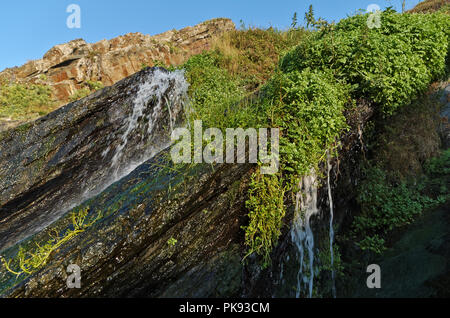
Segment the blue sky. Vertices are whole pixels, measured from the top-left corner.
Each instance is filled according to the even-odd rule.
[[[22,65],[29,60],[41,58],[52,46],[78,38],[82,38],[89,42],[96,42],[103,39],[108,39],[131,32],[140,32],[146,34],[157,34],[174,28],[178,29],[217,17],[229,17],[239,26],[242,19],[246,25],[262,27],[272,26],[283,29],[289,26],[294,12],[298,12],[299,21],[303,22],[304,13],[312,3],[316,15],[331,21],[337,21],[358,9],[364,9],[371,4],[376,4],[383,8],[391,5],[400,12],[402,0],[247,0],[168,0],[162,1],[154,0],[14,0],[1,2],[0,13],[0,38],[2,42],[0,53],[0,70],[9,67]],[[71,4],[78,4],[81,8],[81,29],[67,29],[66,22],[68,15],[65,9]],[[406,0],[407,9],[412,8],[420,0]]]

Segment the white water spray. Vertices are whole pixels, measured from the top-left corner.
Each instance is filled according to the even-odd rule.
[[[121,144],[117,147],[111,163],[113,169],[113,176],[115,181],[128,174],[135,168],[153,156],[156,150],[160,152],[161,148],[155,150],[154,147],[146,147],[142,155],[132,163],[126,163],[129,167],[124,169],[120,161],[124,155],[124,149],[128,142],[131,133],[137,129],[141,118],[145,116],[147,135],[152,135],[158,121],[165,110],[162,109],[164,104],[168,107],[170,131],[172,133],[176,118],[174,118],[173,113],[179,113],[180,109],[174,111],[171,109],[172,105],[177,105],[182,107],[186,104],[188,84],[184,77],[184,71],[177,70],[173,72],[167,72],[157,69],[154,72],[150,80],[141,85],[135,97],[132,115],[127,120],[127,127],[125,132],[121,138]],[[155,105],[149,115],[143,115],[146,109],[150,98],[155,99]],[[170,95],[166,96],[169,86],[173,85]],[[163,149],[169,145],[167,143]],[[145,136],[141,135],[142,140]]]
[[[107,178],[103,180],[91,180],[86,176],[82,189],[83,193],[71,199],[63,198],[55,209],[46,214],[38,217],[36,222],[23,234],[22,238],[28,237],[42,230],[60,218],[63,214],[102,192],[112,184],[130,173],[139,166],[170,145],[170,131],[167,135],[163,132],[159,133],[155,130],[161,122],[165,122],[169,111],[169,125],[171,130],[184,111],[186,115],[188,104],[187,90],[189,85],[184,77],[184,71],[180,70],[169,72],[157,69],[139,87],[133,101],[133,109],[130,116],[124,119],[125,131],[120,137],[120,145],[115,148],[110,146],[102,153],[102,157],[106,162],[109,151],[115,151],[110,164],[110,169],[106,172]],[[127,144],[137,133],[140,137],[140,142],[132,146],[143,151],[135,151],[132,158],[127,158]],[[150,100],[154,101],[150,114],[145,114],[148,109]],[[152,143],[145,142],[145,137],[152,137]],[[116,137],[110,134],[106,140]],[[168,109],[163,108],[166,104]]]

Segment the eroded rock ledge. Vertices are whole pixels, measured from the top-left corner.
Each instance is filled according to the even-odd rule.
[[[141,70],[143,65],[152,66],[159,62],[163,62],[169,65],[179,65],[186,61],[190,56],[198,54],[211,47],[213,37],[236,28],[231,19],[219,18],[204,22],[192,27],[187,27],[181,30],[173,30],[153,36],[139,33],[131,33],[109,40],[104,40],[91,44],[79,39],[63,44],[54,46],[44,55],[42,59],[31,61],[20,67],[10,68],[0,72],[0,78],[21,82],[43,84],[52,87],[54,97],[60,104],[64,104],[75,91],[81,88],[81,84],[87,81],[100,81],[106,86],[114,84],[120,80]]]

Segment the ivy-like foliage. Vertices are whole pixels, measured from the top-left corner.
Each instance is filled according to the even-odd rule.
[[[397,108],[408,104],[427,88],[430,82],[445,74],[450,28],[450,20],[448,15],[442,13],[426,14],[400,14],[388,9],[381,13],[381,27],[370,29],[367,25],[368,14],[358,15],[341,20],[337,25],[331,26],[311,35],[293,50],[286,54],[280,62],[281,69],[285,72],[308,69],[331,70],[337,79],[341,79],[351,85],[353,98],[366,97],[379,105],[380,112],[387,115],[394,113]]]
[[[245,243],[248,247],[247,253],[246,257],[254,253],[263,256],[263,267],[267,267],[271,262],[270,254],[275,246],[281,233],[280,230],[282,225],[282,221],[285,215],[285,209],[283,200],[285,190],[280,181],[279,176],[275,175],[262,175],[258,172],[253,175],[250,185],[249,196],[246,206],[250,212],[248,216],[250,220],[248,226],[244,226],[245,234]]]
[[[265,113],[271,113],[270,124],[281,129],[280,148],[281,170],[278,177],[281,186],[285,189],[278,199],[286,192],[295,191],[298,180],[309,173],[325,159],[326,153],[334,148],[341,134],[347,127],[343,112],[346,106],[354,106],[358,98],[370,99],[378,106],[378,111],[385,116],[393,114],[399,107],[407,105],[428,87],[432,80],[437,79],[445,73],[449,34],[449,17],[439,13],[431,15],[420,15],[400,14],[387,9],[381,16],[381,28],[369,29],[367,22],[368,15],[359,15],[345,19],[335,25],[329,25],[308,36],[295,48],[286,54],[280,62],[280,70],[263,89],[265,100]],[[365,211],[372,216],[366,219],[363,213],[356,223],[373,234],[360,242],[360,248],[380,251],[384,243],[383,238],[377,234],[381,227],[386,231],[411,221],[417,213],[435,201],[426,196],[414,197],[418,194],[404,184],[394,187],[388,186],[382,176],[375,174],[374,183],[367,183],[367,191],[362,191],[360,199],[367,203]],[[264,266],[268,263],[267,250],[276,244],[278,236],[271,234],[272,240],[267,242],[267,231],[272,234],[278,232],[270,227],[260,226],[256,234],[253,227],[247,229],[246,243],[251,250],[264,255]],[[250,191],[250,224],[260,224],[267,221],[268,213],[257,207],[255,202],[264,203],[262,189],[266,180],[253,178]],[[265,248],[254,249],[262,242],[266,242]],[[371,185],[377,186],[379,191],[371,191]],[[386,201],[380,198],[387,195]],[[272,218],[270,224],[276,224]]]
[[[361,214],[355,217],[352,225],[351,236],[356,245],[365,250],[380,254],[386,249],[386,236],[396,229],[411,223],[426,209],[437,206],[449,199],[447,185],[449,177],[448,160],[450,152],[446,151],[441,157],[431,159],[427,165],[427,175],[425,179],[414,182],[398,181],[392,178],[382,169],[375,167],[371,167],[366,170],[366,176],[360,187],[357,200],[361,207]],[[439,185],[432,195],[426,192],[434,185]],[[440,171],[434,175],[432,171]]]
[[[22,275],[31,275],[46,265],[52,253],[69,241],[90,227],[102,217],[102,213],[100,211],[96,217],[88,218],[89,208],[85,208],[71,214],[72,228],[67,229],[64,234],[60,236],[57,232],[43,245],[36,244],[36,248],[33,250],[27,250],[21,246],[18,251],[16,258],[6,261],[1,255],[0,257],[7,271],[17,276],[18,277]],[[12,263],[16,265],[17,269],[13,269]]]
[[[336,140],[347,127],[343,112],[346,104],[350,102],[348,95],[348,87],[339,83],[330,72],[314,71],[307,69],[300,72],[295,71],[279,75],[269,84],[270,88],[271,103],[279,104],[274,109],[273,124],[281,129],[282,135],[280,139],[280,157],[282,172],[302,176],[307,174],[323,160],[328,149],[332,147]]]

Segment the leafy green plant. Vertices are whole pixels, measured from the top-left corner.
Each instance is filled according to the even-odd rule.
[[[450,175],[450,149],[447,149],[439,156],[433,158],[428,161],[425,165],[425,170],[428,175],[432,176],[437,177],[445,175]]]
[[[167,242],[168,245],[173,247],[174,246],[176,245],[178,241],[174,238],[172,238],[174,237],[170,238]]]
[[[389,10],[382,13],[382,28],[370,30],[366,25],[367,15],[359,15],[345,19],[335,25],[314,18],[311,10],[310,26],[319,31],[313,32],[297,29],[284,32],[246,28],[226,34],[215,46],[214,50],[191,58],[183,67],[186,71],[194,112],[193,118],[203,120],[204,128],[249,127],[268,127],[280,128],[280,172],[273,177],[253,175],[249,189],[249,198],[246,204],[249,211],[249,225],[245,227],[245,242],[248,248],[247,256],[254,253],[262,257],[264,267],[270,265],[270,253],[278,240],[285,209],[285,194],[296,190],[297,181],[318,167],[338,145],[338,141],[347,128],[344,112],[348,107],[355,107],[357,99],[364,98],[375,102],[379,112],[387,116],[408,103],[427,88],[432,80],[442,75],[445,70],[445,59],[448,49],[448,20],[439,14],[423,16],[402,15]],[[381,176],[378,197],[372,197],[369,188],[375,177],[366,183],[366,197],[361,196],[361,202],[368,200],[365,214],[359,218],[354,232],[356,236],[361,235],[369,228],[369,238],[358,237],[362,247],[375,250],[385,243],[378,231],[385,226],[391,229],[410,222],[417,211],[436,202],[425,195],[415,198],[417,191],[404,184],[392,184]],[[370,214],[377,220],[375,225],[369,217],[363,218]],[[287,50],[285,54],[277,66],[278,57]],[[388,196],[386,201],[380,201],[381,194]],[[383,219],[383,213],[391,213],[387,220]],[[255,89],[259,89],[258,95],[250,95]],[[396,205],[404,206],[398,211]]]
[[[17,276],[18,277],[23,274],[31,275],[32,274],[41,268],[46,265],[52,253],[76,236],[90,227],[102,217],[101,211],[95,218],[88,218],[88,208],[79,210],[78,212],[73,212],[71,216],[72,222],[72,228],[67,229],[65,233],[61,236],[57,233],[43,245],[36,244],[36,248],[33,250],[26,250],[20,246],[17,256],[15,260],[11,259],[7,262],[2,256],[1,258],[7,271]],[[13,269],[11,265],[12,262],[17,263],[17,269]]]
[[[426,187],[424,184],[410,183],[393,179],[382,169],[375,167],[371,167],[366,170],[366,180],[361,184],[357,200],[361,207],[361,214],[354,218],[352,229],[352,234],[358,246],[363,250],[369,250],[376,253],[381,253],[386,249],[385,242],[385,237],[395,229],[409,224],[426,209],[443,202],[441,198],[434,198],[421,192]]]
[[[51,99],[51,92],[50,87],[36,84],[26,84],[14,83],[0,82],[0,118],[10,118],[16,120],[26,120],[33,119],[46,114],[55,108]]]
[[[282,171],[302,177],[307,174],[323,160],[327,150],[333,146],[336,140],[347,127],[346,120],[343,114],[348,98],[348,88],[344,85],[339,84],[334,78],[332,74],[307,69],[301,72],[296,71],[280,75],[267,85],[265,93],[272,98],[272,102],[278,103],[273,112],[273,124],[281,129],[282,133],[280,140],[280,156]]]
[[[430,159],[424,165],[424,169],[427,176],[426,190],[429,194],[433,195],[438,196],[437,198],[440,202],[444,202],[450,199],[450,193],[449,189],[450,181],[450,149],[446,149],[448,150],[443,151],[441,155]]]
[[[282,185],[278,176],[274,175],[261,175],[258,170],[252,177],[250,185],[249,196],[249,200],[245,203],[250,212],[248,216],[250,220],[248,226],[242,227],[245,231],[245,243],[248,247],[248,251],[246,257],[251,254],[256,253],[263,256],[263,267],[270,265],[271,261],[270,254],[273,247],[277,245],[283,218],[285,214],[285,210],[283,198],[285,190]]]
[[[186,71],[186,75],[187,79],[190,84],[189,92],[191,99],[191,103],[194,110],[194,119],[202,119],[204,127],[212,127],[223,128],[232,126],[227,126],[229,116],[226,112],[230,112],[233,105],[237,104],[243,97],[244,93],[241,87],[239,87],[237,82],[227,71],[220,68],[216,54],[210,52],[201,55],[195,56],[188,61],[183,67]]]
[[[355,99],[363,97],[368,98],[379,105],[379,111],[388,115],[394,113],[398,107],[408,104],[428,87],[431,81],[443,75],[445,71],[445,60],[448,50],[448,45],[450,22],[446,14],[438,13],[424,15],[410,14],[400,14],[389,9],[381,13],[381,28],[368,29],[366,22],[368,16],[361,14],[341,20],[338,24],[311,34],[293,50],[286,54],[280,63],[281,69],[285,72],[308,69],[331,70],[338,80],[343,80],[352,86],[351,93]]]

